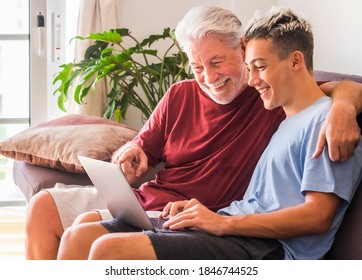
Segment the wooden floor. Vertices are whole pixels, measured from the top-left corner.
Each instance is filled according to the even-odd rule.
[[[25,234],[25,224],[26,206],[2,206],[0,209],[0,260],[12,260],[17,259],[24,260],[24,252],[25,244],[24,246]]]

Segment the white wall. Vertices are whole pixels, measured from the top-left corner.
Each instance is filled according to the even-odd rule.
[[[166,27],[175,28],[176,24],[189,9],[194,6],[199,4],[210,5],[215,5],[228,8],[232,7],[232,0],[181,0],[154,0],[150,1],[146,0],[137,1],[131,0],[121,0],[121,25],[130,29],[137,38],[142,38],[147,36],[150,34],[162,32],[163,28]]]
[[[350,0],[302,0],[224,0],[155,0],[151,1],[143,0],[139,1],[129,0],[120,0],[124,8],[121,15],[121,21],[125,27],[129,27],[136,36],[142,38],[152,33],[160,31],[167,26],[173,28],[182,17],[191,7],[203,4],[220,6],[234,11],[239,17],[245,26],[257,9],[262,13],[268,10],[271,6],[276,5],[288,6],[294,9],[309,20],[313,26],[315,42],[315,52],[314,61],[316,70],[323,70],[362,75],[362,18],[361,14],[362,8],[362,1]]]
[[[241,1],[236,0],[235,2],[234,0],[234,9],[231,10],[239,17],[245,28],[252,17],[253,17],[256,11],[258,11],[263,14],[269,10],[271,6],[276,5],[277,5],[277,0],[257,0],[255,1],[251,0]]]
[[[362,10],[362,1],[350,0],[317,0],[242,0],[151,0],[140,0],[136,1],[132,0],[119,0],[123,8],[120,15],[122,27],[129,28],[134,36],[140,40],[151,34],[162,32],[165,27],[175,28],[176,24],[191,7],[199,5],[213,5],[223,7],[231,10],[237,14],[245,26],[257,10],[264,14],[271,6],[276,5],[289,6],[304,16],[312,23],[314,32],[315,42],[315,49],[314,64],[316,70],[323,70],[362,75],[362,65],[361,61],[362,45],[362,18],[360,14]],[[136,110],[131,108],[125,123],[135,128],[140,128],[142,125],[140,116]]]
[[[284,6],[289,6],[306,17],[311,23],[313,27],[315,43],[314,68],[317,70],[323,70],[362,75],[362,18],[361,14],[362,10],[362,1],[350,0],[302,0],[278,0],[278,4]]]

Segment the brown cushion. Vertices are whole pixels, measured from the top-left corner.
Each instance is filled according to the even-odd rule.
[[[40,166],[53,168],[69,172],[80,173],[85,173],[77,157],[77,154],[107,161],[111,159],[112,153],[134,137],[138,132],[125,126],[103,118],[91,116],[67,115],[67,116],[39,124],[9,138],[0,144],[0,154],[6,157]]]

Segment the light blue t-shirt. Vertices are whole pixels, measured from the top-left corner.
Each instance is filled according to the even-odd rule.
[[[312,158],[320,131],[331,105],[331,99],[327,97],[322,97],[306,109],[284,120],[269,142],[255,169],[246,193],[242,201],[235,201],[228,207],[221,209],[218,213],[230,215],[239,215],[251,213],[266,213],[302,204],[305,200],[304,191],[312,191],[334,193],[342,199],[329,232],[325,234],[300,237],[284,240],[279,240],[285,249],[285,259],[321,259],[329,250],[333,242],[335,234],[341,222],[346,209],[351,200],[361,178],[362,158],[362,140],[356,149],[353,157],[343,162],[332,162],[329,158],[328,151],[325,147],[323,154],[317,159]]]

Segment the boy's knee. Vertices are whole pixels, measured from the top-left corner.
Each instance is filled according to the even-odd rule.
[[[109,238],[109,236],[105,235],[100,237],[96,240],[95,240],[91,247],[91,252],[94,256],[94,254],[99,255],[103,253],[101,252],[108,251],[108,248],[110,248],[114,246],[114,243],[112,242],[112,238]]]
[[[111,234],[107,234],[100,237],[96,240],[93,243],[90,250],[89,258],[92,259],[99,259],[97,260],[106,259],[113,259],[111,258],[119,259],[123,259],[122,254],[124,250],[124,245],[127,244],[127,239],[123,238],[117,238],[115,239]],[[116,248],[117,252],[113,252]],[[113,256],[117,255],[117,257]]]
[[[91,259],[133,259],[157,259],[156,255],[149,239],[145,234],[141,233],[124,233],[116,235],[112,234],[107,234],[102,236],[93,242],[90,252],[89,257]]]

